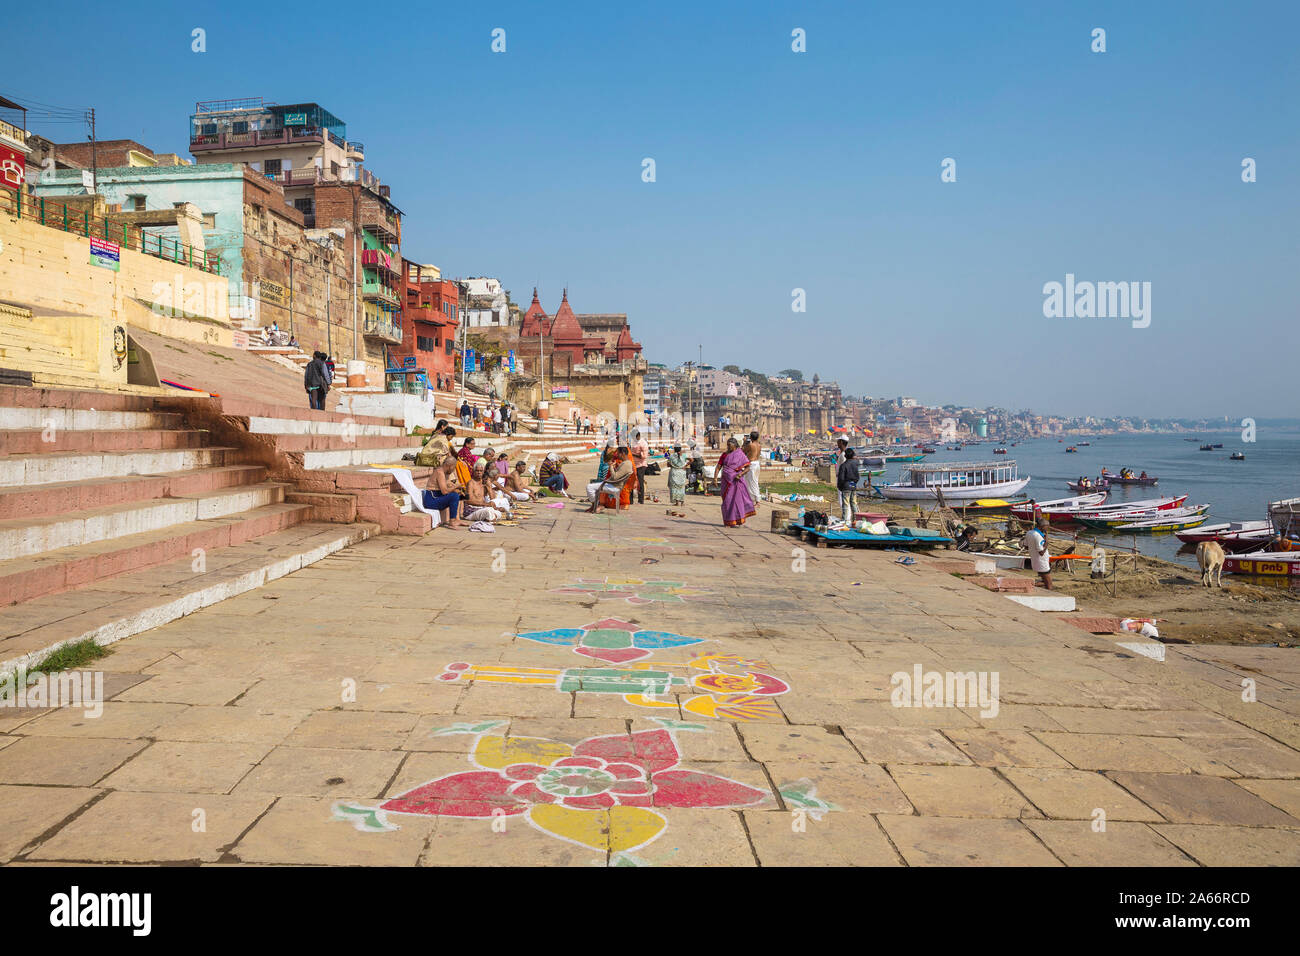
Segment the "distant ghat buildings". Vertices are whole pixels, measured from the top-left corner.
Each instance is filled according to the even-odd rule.
[[[7,119],[0,121],[0,196],[14,220],[89,236],[153,258],[131,258],[116,281],[122,309],[156,325],[149,312],[209,320],[223,341],[247,342],[272,324],[292,337],[302,352],[325,351],[346,367],[347,380],[382,386],[393,369],[409,365],[422,373],[429,387],[443,392],[465,384],[569,417],[611,413],[643,418],[689,413],[774,435],[820,433],[856,425],[837,384],[764,377],[757,383],[724,369],[692,364],[674,369],[648,363],[625,312],[575,312],[567,287],[549,314],[536,287],[526,310],[516,305],[500,279],[487,276],[453,278],[403,246],[404,214],[389,186],[366,164],[367,152],[342,119],[315,101],[280,104],[260,97],[201,101],[187,119],[189,158],[126,139],[57,143],[30,132],[21,105],[0,97]],[[103,286],[104,273],[74,261],[63,284],[41,283],[42,264],[33,260],[24,295],[44,307],[71,310],[87,300],[79,286]],[[167,281],[176,263],[184,266],[184,283]]]

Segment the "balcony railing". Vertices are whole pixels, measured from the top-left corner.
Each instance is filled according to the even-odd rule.
[[[190,146],[191,152],[224,149],[243,149],[308,141],[323,142],[328,132],[318,127],[287,127],[282,129],[249,131],[241,133],[225,132],[206,134],[192,134]]]
[[[403,340],[403,331],[399,322],[391,318],[371,316],[366,316],[364,321],[363,334],[368,337],[380,339],[393,344],[400,344]]]
[[[380,283],[363,282],[362,287],[363,297],[383,302],[396,307],[400,304],[396,293]]]
[[[6,137],[12,141],[25,144],[28,135],[22,129],[0,119],[0,136]]]
[[[132,250],[214,274],[220,274],[220,258],[217,252],[200,250],[174,239],[147,233],[138,227],[104,218],[92,217],[87,210],[70,209],[66,204],[5,189],[0,189],[0,211],[69,233],[116,243],[124,249]]]

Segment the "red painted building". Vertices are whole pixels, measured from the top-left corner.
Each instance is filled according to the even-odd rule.
[[[399,363],[408,356],[415,356],[417,368],[426,370],[429,383],[439,390],[452,390],[455,378],[455,353],[459,322],[460,287],[456,282],[442,278],[436,267],[418,264],[403,258],[403,304],[401,319],[403,331],[402,344],[391,349],[394,360]]]

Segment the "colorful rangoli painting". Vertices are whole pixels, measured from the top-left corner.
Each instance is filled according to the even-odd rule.
[[[770,792],[723,776],[682,767],[675,732],[703,730],[703,726],[659,719],[660,729],[590,737],[574,745],[542,738],[504,736],[504,722],[453,726],[444,733],[474,733],[477,737],[468,759],[473,769],[437,777],[374,807],[340,802],[333,806],[333,815],[364,832],[381,832],[400,828],[388,818],[405,815],[438,816],[472,819],[522,818],[538,831],[610,856],[609,863],[637,863],[629,854],[650,844],[664,832],[669,821],[660,811],[671,808],[750,808],[774,803]]]
[[[637,625],[614,618],[608,618],[576,628],[564,628],[520,633],[518,637],[530,641],[554,646],[569,647],[576,654],[610,663],[625,663],[650,657],[655,650],[696,645],[705,639],[654,630],[642,629]]]
[[[617,694],[627,703],[646,708],[675,709],[679,706],[684,713],[726,720],[748,721],[779,720],[783,717],[773,698],[789,691],[788,683],[765,672],[770,666],[761,660],[714,654],[697,657],[684,665],[635,663],[620,667],[574,667],[561,669],[458,662],[448,664],[438,679],[448,681],[526,684],[547,687],[562,693]]]
[[[712,592],[708,589],[691,587],[680,581],[646,580],[632,578],[620,579],[606,577],[601,579],[579,579],[567,587],[552,589],[552,593],[588,595],[597,599],[622,599],[633,605],[657,603],[681,603],[689,599],[701,597]]]

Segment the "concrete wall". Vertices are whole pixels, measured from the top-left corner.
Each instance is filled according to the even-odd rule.
[[[89,239],[5,214],[0,214],[0,291],[6,301],[33,311],[32,320],[19,323],[11,317],[9,328],[11,343],[26,331],[53,347],[68,350],[64,358],[73,377],[88,375],[116,385],[126,384],[125,341],[114,330],[141,327],[174,337],[229,346],[233,341],[233,330],[226,319],[225,281],[220,277],[131,250],[121,250],[120,272],[90,264]],[[150,307],[164,298],[170,304],[174,296],[202,318],[195,322],[178,315],[161,314]]]
[[[244,169],[242,165],[222,163],[199,166],[167,167],[126,167],[106,168],[98,170],[98,190],[109,204],[120,204],[124,211],[131,211],[130,197],[141,195],[146,196],[146,210],[170,210],[176,203],[189,202],[197,206],[205,217],[212,216],[212,225],[203,229],[206,249],[220,253],[222,274],[232,286],[231,293],[238,294],[244,268]],[[48,197],[74,196],[83,193],[80,170],[56,170],[46,174],[34,188],[36,195]],[[151,229],[150,233],[179,239],[176,227]]]

